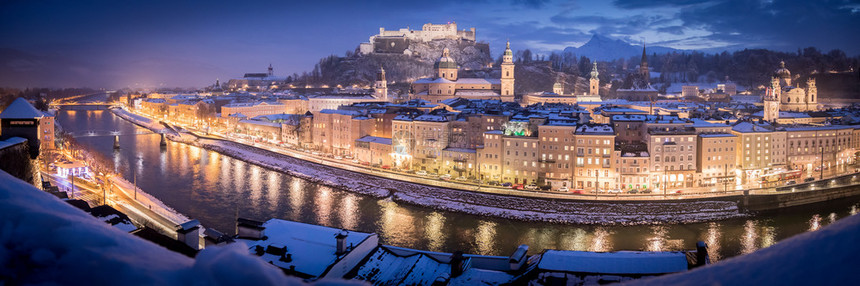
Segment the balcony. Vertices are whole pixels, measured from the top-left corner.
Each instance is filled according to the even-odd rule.
[[[538,161],[538,162],[545,163],[554,163],[557,161],[554,159],[541,159],[539,160]]]
[[[457,158],[453,159],[454,162],[458,162],[463,163],[467,162],[467,159],[463,158]]]

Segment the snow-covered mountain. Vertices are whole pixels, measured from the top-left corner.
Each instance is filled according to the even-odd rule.
[[[642,53],[642,45],[633,45],[621,40],[595,34],[587,43],[579,47],[567,47],[562,51],[566,53],[574,53],[577,57],[584,56],[594,60],[604,61],[635,56],[640,56]],[[653,53],[661,54],[674,51],[683,52],[688,50],[681,50],[672,48],[657,46],[647,46],[647,52],[649,55]]]

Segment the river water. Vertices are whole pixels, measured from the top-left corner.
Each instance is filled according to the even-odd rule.
[[[780,240],[827,225],[838,219],[858,212],[860,199],[844,200],[816,206],[747,218],[702,223],[635,226],[564,225],[560,224],[514,221],[427,209],[364,196],[319,185],[197,147],[170,141],[165,149],[159,146],[160,137],[156,134],[134,134],[144,129],[122,119],[107,110],[62,110],[55,117],[64,130],[80,134],[89,130],[101,135],[106,131],[120,131],[121,150],[113,151],[113,136],[81,136],[76,139],[114,163],[125,178],[132,182],[136,176],[138,186],[187,216],[198,219],[204,226],[230,234],[234,233],[236,212],[241,217],[262,220],[277,218],[378,234],[383,244],[445,252],[461,250],[467,253],[508,256],[519,244],[529,244],[531,254],[547,249],[602,251],[625,250],[673,250],[694,249],[697,241],[705,241],[709,245],[712,259],[719,260],[769,246]]]

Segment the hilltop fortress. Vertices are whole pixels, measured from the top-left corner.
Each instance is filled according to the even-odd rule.
[[[468,29],[458,30],[456,22],[452,22],[445,24],[436,24],[428,23],[423,25],[421,30],[412,30],[408,28],[396,30],[386,30],[381,26],[379,33],[370,37],[368,42],[360,44],[359,50],[361,54],[380,53],[412,54],[409,48],[411,42],[427,42],[442,39],[448,39],[473,42],[476,42],[476,29],[473,27]]]

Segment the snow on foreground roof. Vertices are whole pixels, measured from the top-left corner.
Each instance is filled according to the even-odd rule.
[[[860,245],[857,240],[860,235],[860,216],[852,215],[816,231],[804,233],[779,242],[772,246],[746,255],[736,257],[687,272],[648,279],[634,281],[630,284],[667,285],[685,285],[689,284],[710,285],[844,285],[856,283],[860,266]]]
[[[303,282],[296,278],[285,276],[280,270],[247,253],[247,249],[240,244],[205,249],[192,259],[116,229],[63,201],[5,173],[0,171],[0,267],[0,275],[8,284],[111,285],[299,285]],[[336,283],[347,283],[343,279]]]
[[[689,269],[685,253],[681,252],[652,252],[630,251],[605,252],[568,251],[548,250],[542,256],[538,265],[540,269],[555,271],[586,273],[625,274],[657,274],[681,272]]]
[[[295,271],[310,275],[314,277],[320,277],[343,256],[336,253],[336,235],[341,231],[340,229],[276,219],[271,219],[263,224],[266,240],[256,240],[238,239],[249,247],[243,251],[251,253],[257,245],[267,248],[271,245],[281,248],[285,247],[287,253],[292,255],[292,261],[287,262],[280,260],[280,256],[268,253],[261,255],[262,260],[270,262],[274,265],[286,269],[295,266]],[[345,241],[347,245],[357,246],[367,240],[376,245],[376,234],[349,231]],[[368,240],[372,235],[373,239]]]
[[[15,100],[4,110],[0,114],[0,118],[5,119],[19,119],[36,118],[40,118],[44,116],[44,114],[31,105],[27,100],[22,97],[20,97]]]

